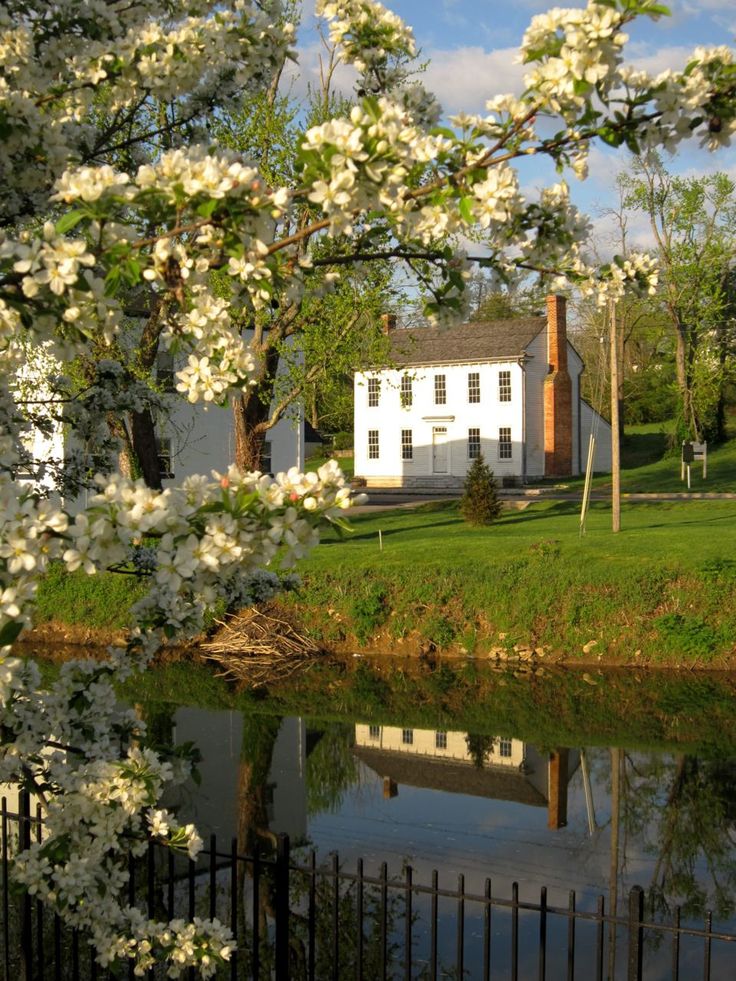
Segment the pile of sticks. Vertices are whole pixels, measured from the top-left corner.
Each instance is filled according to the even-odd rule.
[[[290,623],[251,608],[222,621],[216,621],[220,628],[214,637],[201,645],[205,658],[219,665],[218,676],[246,684],[254,688],[284,680],[299,670],[308,669],[323,651],[310,639],[298,633]]]

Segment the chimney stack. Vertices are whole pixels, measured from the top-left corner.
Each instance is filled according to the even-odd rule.
[[[395,314],[391,313],[383,313],[381,317],[382,330],[383,334],[387,335],[396,328],[397,318]]]
[[[550,752],[548,779],[548,829],[557,830],[567,825],[567,806],[569,771],[569,749],[558,749]]]
[[[566,321],[566,299],[562,296],[551,295],[547,297],[547,346],[549,369],[544,385],[544,430],[545,476],[565,477],[572,475],[573,414],[572,409],[572,382],[568,371]]]

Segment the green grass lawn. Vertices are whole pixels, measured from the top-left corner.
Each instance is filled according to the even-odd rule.
[[[312,570],[329,569],[339,557],[340,568],[400,569],[418,563],[422,566],[473,565],[510,561],[528,553],[538,554],[552,551],[577,564],[608,569],[613,565],[680,563],[689,568],[698,568],[704,563],[736,555],[736,501],[624,503],[622,507],[622,531],[615,535],[611,532],[611,508],[603,502],[592,502],[584,536],[580,537],[580,510],[577,502],[547,501],[531,504],[523,511],[505,510],[499,522],[487,528],[473,528],[462,520],[455,501],[424,504],[409,510],[395,509],[354,516],[350,521],[354,532],[341,541],[333,530],[323,533],[323,543],[299,567],[305,574]],[[379,528],[382,532],[383,550],[379,550]]]

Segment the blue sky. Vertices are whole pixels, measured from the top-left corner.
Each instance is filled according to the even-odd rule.
[[[525,29],[533,15],[555,5],[543,0],[394,0],[385,4],[399,14],[413,29],[424,58],[430,61],[424,81],[448,112],[483,111],[485,99],[501,92],[520,92],[523,68],[514,60]],[[627,60],[654,73],[669,68],[682,68],[695,45],[733,45],[736,34],[736,0],[674,0],[669,5],[673,15],[655,22],[644,18],[630,26]],[[574,201],[591,217],[604,252],[608,225],[600,212],[615,201],[613,190],[616,172],[627,167],[626,153],[597,148],[591,153],[590,176],[583,184],[568,174]],[[692,175],[724,169],[736,179],[736,149],[732,147],[712,155],[694,145],[685,146],[667,165],[674,171]],[[555,180],[554,171],[535,160],[519,171],[522,184],[533,195],[534,189]],[[304,34],[307,49],[302,56],[302,70],[308,75],[314,68],[317,45],[309,42],[309,33]],[[633,236],[643,246],[649,244],[646,224],[632,227]],[[559,5],[576,6],[583,4],[569,3]]]

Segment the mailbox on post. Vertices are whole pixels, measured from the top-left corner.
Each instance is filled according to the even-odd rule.
[[[689,490],[691,486],[691,481],[690,468],[693,463],[698,462],[702,462],[702,475],[705,480],[707,476],[707,442],[702,443],[687,441],[683,441],[682,445],[681,464],[681,479],[685,479],[687,473],[687,485]]]

